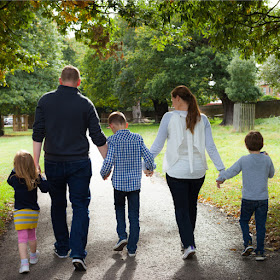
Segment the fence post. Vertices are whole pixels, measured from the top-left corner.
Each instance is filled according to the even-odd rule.
[[[235,131],[240,132],[242,132],[254,129],[255,111],[255,104],[236,103],[235,102],[234,107],[233,126]]]

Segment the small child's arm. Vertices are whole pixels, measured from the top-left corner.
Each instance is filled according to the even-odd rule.
[[[154,158],[152,154],[146,146],[143,140],[142,145],[142,156],[144,160],[144,167],[147,169],[142,171],[147,175],[145,176],[152,176],[153,174],[154,169],[156,168],[156,164],[154,162]]]
[[[275,172],[274,166],[272,161],[270,158],[271,162],[271,163],[268,177],[271,178],[274,176]]]
[[[50,181],[49,183],[46,178],[46,177],[40,174],[39,173],[40,183],[39,182],[38,186],[42,193],[46,193],[50,191],[51,187]]]
[[[15,169],[13,169],[9,176],[7,180],[7,183],[14,188],[14,183],[13,183],[16,178],[14,177],[16,177],[15,174],[16,174],[14,170]]]
[[[114,149],[113,145],[108,145],[108,150],[106,158],[104,159],[102,167],[100,173],[103,179],[106,180],[109,176],[111,172],[114,162]]]
[[[231,167],[226,170],[222,170],[219,175],[220,176],[216,179],[217,185],[217,187],[220,188],[220,185],[223,184],[224,181],[233,177],[240,173],[241,169],[241,159],[238,160],[238,161],[234,163]]]

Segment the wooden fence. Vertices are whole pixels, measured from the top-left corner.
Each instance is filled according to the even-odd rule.
[[[255,104],[254,104],[235,103],[234,106],[233,126],[235,131],[241,132],[248,131],[254,129],[255,111]]]

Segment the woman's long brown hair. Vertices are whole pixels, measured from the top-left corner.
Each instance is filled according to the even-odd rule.
[[[171,93],[175,99],[177,95],[178,96],[188,104],[188,113],[186,119],[186,129],[190,129],[190,130],[193,135],[194,131],[194,128],[196,124],[201,118],[200,111],[197,102],[196,98],[192,93],[186,86],[182,85],[180,85],[173,89]]]
[[[36,169],[33,158],[29,152],[22,150],[21,150],[16,153],[14,160],[15,176],[19,178],[20,179],[24,179],[28,189],[28,191],[30,191],[36,188],[38,183],[39,177],[38,171]]]

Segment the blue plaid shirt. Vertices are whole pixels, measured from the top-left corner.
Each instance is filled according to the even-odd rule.
[[[143,139],[140,134],[132,133],[126,129],[118,130],[114,135],[107,138],[108,150],[106,158],[104,160],[100,173],[103,178],[110,173],[113,166],[114,168],[112,178],[112,182],[113,186],[116,190],[128,192],[131,191],[139,190],[141,186],[142,168],[142,163],[141,158],[143,157],[145,165],[148,170],[153,171],[155,168],[154,160],[153,156],[145,145]]]

